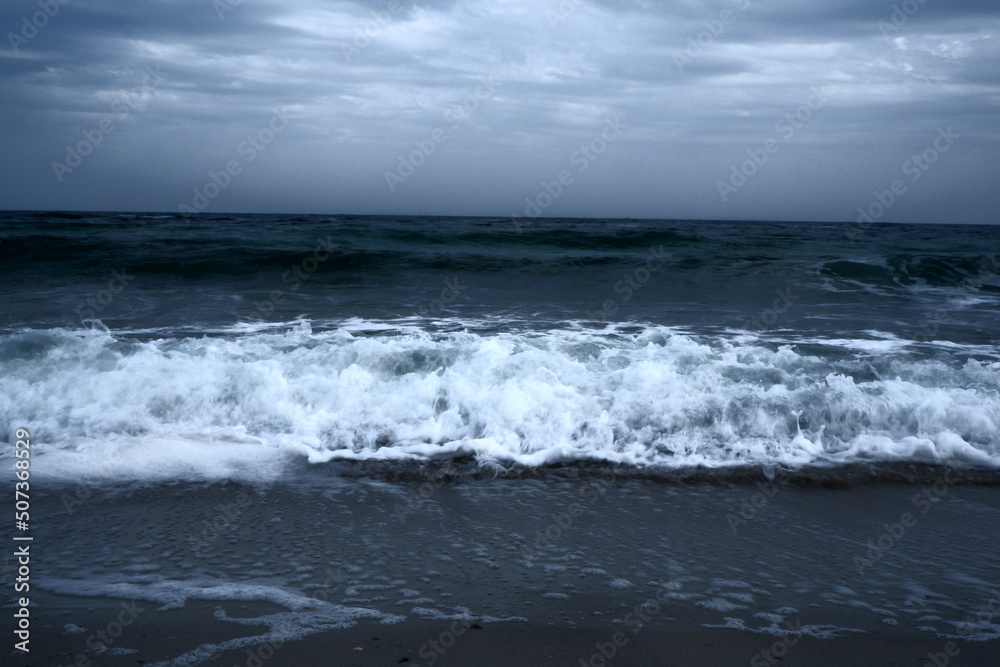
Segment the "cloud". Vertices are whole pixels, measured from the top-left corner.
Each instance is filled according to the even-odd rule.
[[[212,171],[222,168],[280,107],[289,118],[288,127],[210,204],[211,210],[509,215],[566,165],[574,151],[594,140],[608,118],[627,117],[628,129],[545,214],[649,217],[847,219],[945,124],[958,127],[963,139],[891,212],[897,220],[994,222],[990,177],[1000,165],[997,134],[1000,8],[990,2],[858,3],[838,0],[811,3],[740,0],[668,3],[621,0],[368,1],[184,0],[179,2],[71,0],[46,20],[28,40],[21,33],[41,6],[18,0],[0,8],[7,39],[0,54],[0,129],[9,152],[0,175],[8,183],[0,202],[6,208],[177,209]],[[717,184],[818,87],[827,86],[831,99],[727,202],[718,197]],[[110,114],[115,129],[60,181],[52,169]],[[400,186],[390,191],[385,178],[438,128],[447,135]],[[485,79],[496,83],[488,95],[476,95]],[[112,110],[125,100],[135,102],[126,115]],[[149,67],[163,74],[149,87]],[[894,5],[915,11],[894,16]]]

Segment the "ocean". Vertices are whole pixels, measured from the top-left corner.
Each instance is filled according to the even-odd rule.
[[[288,664],[467,664],[489,641],[508,646],[526,623],[554,646],[573,655],[567,664],[596,664],[618,629],[643,634],[653,653],[695,629],[734,638],[726,658],[691,657],[689,664],[746,663],[762,648],[843,639],[833,665],[870,639],[939,650],[953,640],[970,656],[1000,635],[997,550],[1000,544],[1000,226],[365,216],[8,212],[0,214],[0,458],[14,481],[16,440],[30,434],[35,596],[47,655],[27,664],[94,664],[231,665]],[[120,602],[134,604],[143,635],[122,628]],[[121,636],[89,641],[117,617]]]
[[[29,422],[54,475],[81,475],[113,471],[117,479],[258,478],[280,475],[282,464],[369,460],[386,462],[472,460],[479,466],[532,468],[570,462],[618,464],[644,470],[898,463],[930,463],[996,469],[1000,461],[1000,227],[726,222],[240,215],[191,218],[159,214],[5,213],[0,220],[0,353],[3,433]]]

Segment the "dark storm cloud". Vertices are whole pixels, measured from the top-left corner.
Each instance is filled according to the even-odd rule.
[[[516,213],[588,145],[602,149],[544,214],[649,217],[846,219],[895,178],[906,159],[932,142],[938,128],[953,126],[960,138],[884,217],[888,220],[996,222],[990,175],[1000,168],[998,8],[994,2],[927,0],[864,3],[848,0],[754,2],[750,0],[663,3],[650,0],[363,1],[187,0],[178,2],[14,1],[1,7],[0,126],[5,146],[3,208],[179,209],[217,171],[235,159],[242,169],[204,210],[426,213],[504,215]],[[778,150],[729,198],[718,189],[769,137],[783,140]],[[599,139],[607,123],[617,117],[625,129],[606,148]],[[267,129],[278,109],[288,121],[276,134]],[[76,147],[88,153],[71,167]]]

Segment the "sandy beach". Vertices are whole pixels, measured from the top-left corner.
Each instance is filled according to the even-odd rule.
[[[996,550],[1000,502],[992,485],[947,484],[944,468],[937,484],[868,484],[839,489],[775,482],[682,485],[648,480],[600,478],[389,482],[371,479],[328,479],[324,485],[252,487],[233,484],[171,484],[126,490],[76,486],[48,490],[39,501],[40,521],[33,546],[31,654],[12,659],[18,665],[495,665],[754,665],[925,664],[991,664],[1000,634],[1000,565],[983,555]]]

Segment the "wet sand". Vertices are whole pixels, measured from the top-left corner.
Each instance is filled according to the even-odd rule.
[[[452,623],[411,619],[391,626],[367,621],[349,629],[332,631],[275,646],[268,644],[228,651],[198,664],[229,667],[262,665],[371,667],[397,665],[483,666],[562,665],[601,664],[599,655],[612,655],[606,664],[627,667],[772,664],[802,666],[879,665],[909,667],[927,664],[930,655],[943,655],[948,642],[922,633],[899,633],[887,628],[872,628],[868,634],[830,640],[803,637],[791,645],[780,646],[781,638],[748,633],[698,627],[696,618],[655,624],[637,633],[620,637],[615,647],[613,629],[599,622],[574,628],[552,627],[530,623],[481,625],[481,629],[469,629],[452,641],[447,637]],[[187,649],[232,637],[212,625],[211,607],[196,605],[192,608],[138,619],[122,636],[121,644],[136,652],[122,655],[96,654],[85,645],[91,633],[72,635],[47,632],[30,659],[15,658],[14,665],[102,665],[121,667],[169,661]],[[115,620],[122,610],[121,604],[108,607],[105,599],[72,600],[41,596],[46,608],[38,618],[43,625],[51,622],[59,628],[70,616],[103,627]],[[997,642],[955,641],[959,655],[947,657],[951,665],[996,665]],[[783,656],[770,662],[763,652],[770,650]]]
[[[1000,495],[995,487],[951,483],[944,470],[937,483],[865,485],[835,490],[777,483],[688,485],[610,478],[438,482],[328,479],[294,487],[177,484],[126,491],[96,485],[46,488],[38,499],[32,567],[32,652],[12,657],[15,665],[498,665],[768,665],[924,665],[930,654],[953,665],[993,665],[1000,648]]]

